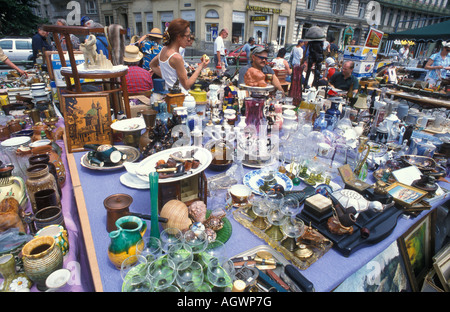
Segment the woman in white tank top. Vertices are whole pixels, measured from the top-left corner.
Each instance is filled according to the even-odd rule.
[[[163,39],[164,46],[160,53],[151,61],[150,66],[153,72],[165,80],[166,88],[167,89],[171,88],[178,78],[183,93],[187,94],[187,92],[196,81],[202,69],[206,68],[209,63],[209,59],[202,59],[202,61],[190,77],[188,78],[183,59],[179,52],[180,47],[184,48],[189,45],[189,41],[191,40],[191,33],[188,21],[178,18],[171,21],[167,30],[164,34]]]

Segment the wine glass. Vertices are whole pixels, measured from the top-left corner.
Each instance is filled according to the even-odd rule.
[[[162,253],[161,241],[158,238],[149,236],[145,236],[137,243],[136,247],[136,251],[138,255],[144,256],[147,260],[149,262],[150,262],[160,257]]]
[[[199,287],[203,282],[204,278],[203,267],[198,262],[194,261],[187,267],[181,268],[177,270],[176,279],[177,284],[181,289],[185,289],[189,286]]]
[[[155,289],[155,292],[180,292],[180,289],[176,286],[172,284],[172,285],[169,286],[165,288],[159,289]]]
[[[147,274],[153,286],[156,291],[164,289],[169,287],[174,281],[176,277],[176,268],[175,263],[171,260],[165,255],[152,262],[148,267]]]
[[[154,289],[150,280],[146,275],[134,275],[126,281],[123,286],[122,291],[123,292],[152,292],[153,290]]]
[[[235,273],[234,263],[230,260],[226,261],[224,264],[220,265],[217,259],[212,259],[207,269],[207,278],[210,284],[214,285],[213,290],[216,291],[225,291],[229,286],[231,289]]]
[[[147,260],[144,256],[138,255],[132,255],[128,257],[122,262],[121,268],[120,268],[122,280],[126,281],[125,280],[128,275],[128,278],[135,275],[145,275],[145,272],[147,268],[147,264],[148,264]]]
[[[225,252],[225,245],[220,241],[217,240],[212,243],[208,244],[208,245],[204,251],[200,253],[200,260],[199,262],[205,267],[207,267],[212,259],[217,259],[219,264],[224,263],[227,259]]]
[[[166,253],[167,253],[169,247],[174,244],[181,243],[183,239],[183,235],[181,231],[177,228],[167,228],[161,232],[160,237],[162,250]]]
[[[253,225],[259,229],[264,230],[267,226],[267,222],[265,218],[267,214],[269,206],[268,205],[267,201],[263,198],[258,198],[253,201],[252,206],[252,210],[256,217],[252,222]]]
[[[173,261],[177,269],[182,269],[188,267],[193,261],[193,254],[192,249],[190,246],[183,243],[179,243],[170,246],[167,253],[168,258]]]
[[[265,232],[269,237],[277,241],[281,240],[284,236],[281,231],[280,226],[285,222],[286,216],[281,209],[282,205],[284,205],[284,195],[280,193],[272,192],[267,196],[267,200],[269,203],[269,207],[266,218],[270,225],[270,226]]]
[[[282,242],[281,244],[287,249],[292,252],[297,249],[296,240],[299,237],[303,235],[304,231],[304,223],[301,219],[296,219],[295,216],[292,216],[286,220],[286,222],[281,225],[281,229],[282,231],[286,236],[286,237]]]
[[[206,282],[203,282],[203,283],[199,285],[191,284],[187,286],[184,290],[186,292],[212,292],[211,286]]]
[[[289,216],[293,216],[297,215],[300,209],[300,205],[298,199],[292,196],[286,196],[284,199],[283,203],[280,207],[281,212],[286,215]]]

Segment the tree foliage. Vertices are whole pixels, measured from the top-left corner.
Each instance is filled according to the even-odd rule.
[[[0,36],[32,36],[36,31],[38,25],[46,23],[46,19],[43,19],[38,16],[34,15],[32,9],[38,7],[38,0],[0,0]]]

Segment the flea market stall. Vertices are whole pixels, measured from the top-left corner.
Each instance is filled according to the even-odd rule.
[[[264,77],[264,85],[237,84],[220,71],[204,70],[196,84],[186,95],[176,86],[167,91],[157,78],[150,96],[130,96],[129,114],[120,116],[111,107],[110,94],[101,92],[65,93],[63,88],[52,88],[47,76],[36,67],[26,79],[10,73],[2,80],[3,112],[0,116],[1,137],[0,190],[0,270],[4,291],[151,292],[275,292],[448,291],[448,273],[444,264],[449,258],[449,247],[440,227],[448,215],[450,122],[446,105],[429,107],[412,104],[376,83],[361,88],[355,100],[326,86],[309,88],[295,100],[288,92],[276,91],[269,77]]]

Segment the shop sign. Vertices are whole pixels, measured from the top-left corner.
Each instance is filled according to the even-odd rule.
[[[257,6],[253,6],[247,5],[246,8],[247,11],[251,11],[267,13],[272,13],[281,14],[283,10],[274,8],[269,8]]]
[[[267,16],[251,16],[251,21],[267,21]]]

